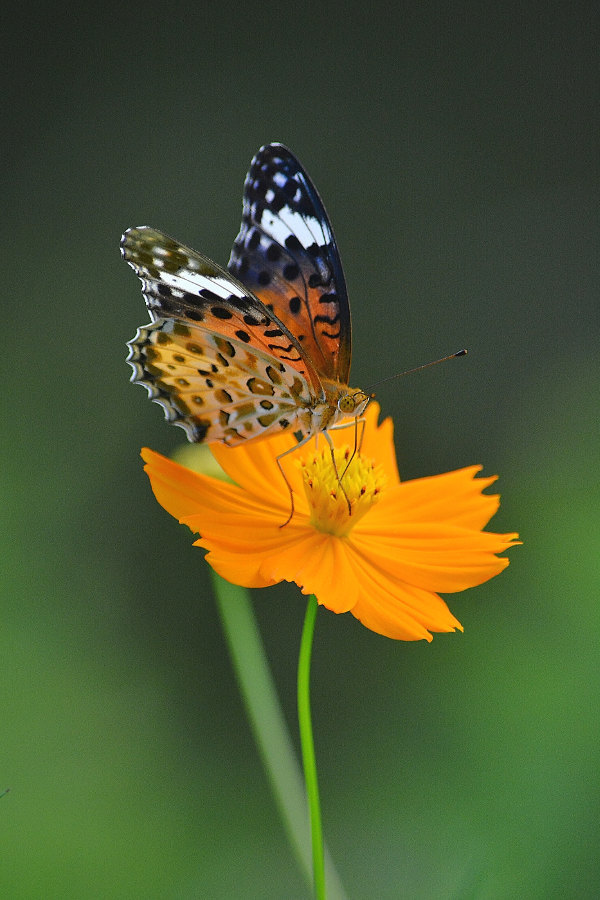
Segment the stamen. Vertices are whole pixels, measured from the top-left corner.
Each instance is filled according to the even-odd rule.
[[[347,535],[378,498],[382,489],[385,485],[385,477],[380,466],[356,453],[348,446],[335,450],[335,467],[332,462],[331,453],[327,448],[298,463],[300,467],[305,491],[311,512],[311,525],[322,532],[342,536]],[[344,471],[343,482],[343,490],[340,489],[336,467],[338,472]],[[351,461],[345,470],[344,466],[353,455]]]

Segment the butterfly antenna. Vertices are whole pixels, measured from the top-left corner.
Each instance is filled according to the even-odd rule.
[[[467,349],[462,349],[454,353],[444,357],[391,376],[387,377],[372,385],[366,390],[370,392],[372,388],[377,387],[382,384],[400,377],[412,374],[446,361],[459,357],[467,355]]]

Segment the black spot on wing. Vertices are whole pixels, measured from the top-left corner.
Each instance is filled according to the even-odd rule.
[[[211,308],[211,312],[214,317],[225,320],[231,319],[233,316],[232,312],[224,307],[218,306],[214,306]]]
[[[300,270],[298,265],[294,262],[285,265],[282,270],[283,276],[287,281],[293,281],[297,279],[300,274]]]

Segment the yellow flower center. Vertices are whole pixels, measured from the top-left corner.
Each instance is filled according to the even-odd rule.
[[[357,451],[352,458],[352,451],[348,446],[335,450],[335,467],[333,463],[330,449],[326,447],[299,462],[305,491],[311,513],[311,523],[318,531],[342,537],[346,535],[378,499],[385,482],[385,476],[380,467],[370,460],[363,458]]]

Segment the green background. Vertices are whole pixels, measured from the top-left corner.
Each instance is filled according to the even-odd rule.
[[[395,422],[399,465],[405,479],[483,462],[487,474],[499,473],[503,504],[491,527],[523,535],[507,572],[487,585],[447,599],[466,633],[436,636],[432,645],[389,642],[352,619],[320,610],[314,651],[313,702],[326,838],[351,898],[592,898],[600,895],[598,661],[598,38],[596,4],[408,4],[389,5],[127,4],[89,7],[15,6],[3,28],[2,305],[3,372],[2,461],[3,576],[0,621],[0,787],[12,788],[0,801],[0,896],[24,898],[306,898],[304,884],[287,844],[245,718],[216,615],[206,568],[190,537],[154,502],[138,454],[142,444],[169,454],[184,438],[128,379],[124,343],[147,318],[137,280],[119,256],[119,236],[130,225],[153,224],[225,264],[239,223],[243,179],[252,155],[265,141],[285,141],[306,165],[325,200],[342,253],[354,319],[353,383],[362,386],[466,346],[469,357],[381,387],[377,399]],[[292,585],[254,593],[256,611],[290,726],[295,736],[294,680],[304,602]]]

